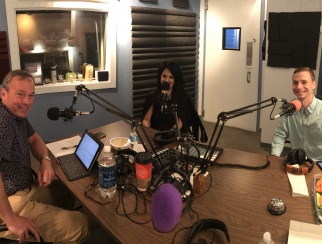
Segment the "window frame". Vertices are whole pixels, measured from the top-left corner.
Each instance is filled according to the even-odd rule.
[[[222,50],[231,50],[240,51],[241,39],[241,27],[223,27],[222,38]],[[227,32],[229,30],[239,30],[238,37],[239,38],[234,38],[234,40],[233,41],[237,43],[237,48],[227,47],[227,39],[228,41]]]
[[[96,81],[86,82],[86,86],[90,89],[97,89],[116,88],[116,22],[117,18],[114,12],[115,4],[110,1],[90,1],[86,2],[82,1],[58,1],[32,0],[5,0],[8,26],[8,36],[10,52],[10,57],[12,70],[24,68],[20,66],[20,58],[18,41],[18,37],[16,15],[16,11],[57,10],[76,10],[87,11],[106,12],[108,15],[106,25],[107,44],[110,44],[106,46],[105,70],[109,71],[109,81],[100,82]],[[36,86],[36,94],[50,93],[59,92],[74,91],[76,85],[81,83],[69,83],[45,84],[40,86]]]

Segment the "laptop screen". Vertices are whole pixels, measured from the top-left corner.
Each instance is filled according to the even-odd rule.
[[[86,131],[85,131],[80,142],[79,143],[78,147],[76,149],[75,153],[80,160],[86,168],[86,169],[90,170],[90,169],[95,161],[97,159],[102,148],[102,143],[93,136]]]

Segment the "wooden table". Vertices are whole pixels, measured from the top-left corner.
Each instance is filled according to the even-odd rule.
[[[211,177],[207,176],[207,184],[212,180],[212,184],[208,192],[199,198],[196,194],[192,207],[198,214],[200,218],[213,218],[223,221],[227,226],[232,244],[243,244],[258,243],[261,239],[264,232],[269,231],[275,243],[287,243],[290,220],[295,220],[313,224],[315,220],[312,205],[312,197],[292,197],[290,184],[287,175],[282,166],[283,158],[273,156],[269,156],[270,164],[268,168],[260,170],[253,170],[212,166],[208,167]],[[182,216],[176,228],[171,233],[160,233],[155,230],[151,221],[146,224],[137,224],[116,212],[118,201],[118,192],[109,204],[101,205],[84,196],[84,192],[87,186],[97,179],[96,174],[85,178],[69,182],[58,164],[53,164],[57,177],[63,182],[87,210],[93,215],[100,224],[117,242],[124,243],[171,243],[177,231],[182,228],[191,226],[196,220],[196,214],[192,220],[189,214]],[[266,163],[267,156],[225,148],[222,154],[216,161],[222,164],[241,164],[258,166]],[[111,138],[118,136],[129,136],[130,127],[123,122],[117,122],[90,131],[94,132],[103,131],[108,136],[102,140],[107,146]],[[282,215],[276,217],[268,212],[267,206],[273,197],[282,198],[288,210]],[[313,177],[315,173],[320,173],[317,166],[306,176],[307,185],[311,196]],[[174,243],[183,243],[189,230],[181,230],[177,236]],[[126,196],[124,200],[125,206],[131,208],[135,202],[133,197]],[[139,223],[150,219],[149,203],[146,215],[135,218]],[[217,243],[226,243],[224,234],[220,231],[216,231],[217,235]],[[212,231],[207,231],[202,236],[207,235],[212,236]],[[148,199],[152,197],[146,194]],[[198,237],[194,242],[198,242]]]

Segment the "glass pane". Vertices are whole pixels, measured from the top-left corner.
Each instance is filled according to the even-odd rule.
[[[241,28],[239,27],[235,27],[233,28],[223,28],[223,42],[222,49],[225,50],[240,50],[240,44]]]
[[[61,11],[17,11],[17,21],[21,68],[23,69],[31,63],[41,63],[42,80],[51,80],[51,71],[52,67],[56,67],[56,73],[59,78],[62,74],[66,81],[66,74],[71,72],[78,73],[85,75],[85,64],[91,64],[95,70],[102,69],[105,65],[106,42],[106,36],[105,32],[107,13],[86,11],[66,10]]]

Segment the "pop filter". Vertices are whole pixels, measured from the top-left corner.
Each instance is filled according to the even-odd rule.
[[[151,210],[152,218],[155,229],[161,232],[169,232],[173,230],[177,224],[180,218],[182,210],[182,205],[181,194],[176,187],[169,183],[165,183],[158,187],[157,191],[152,195]]]

